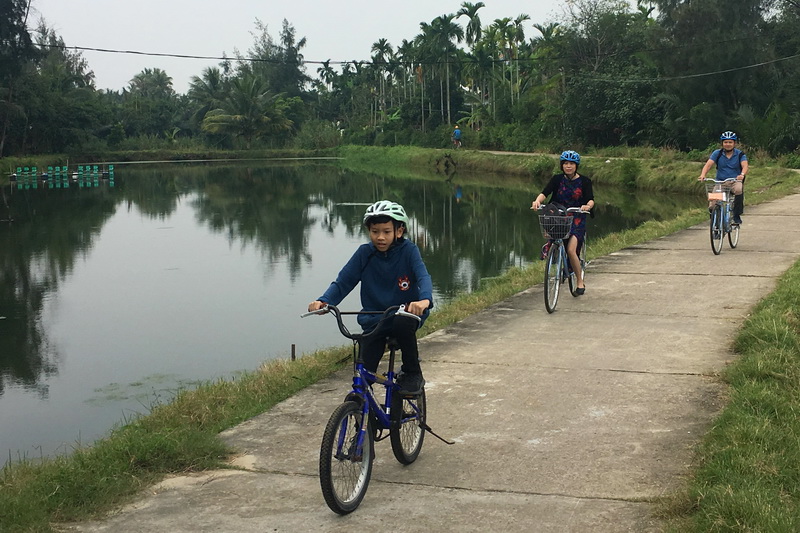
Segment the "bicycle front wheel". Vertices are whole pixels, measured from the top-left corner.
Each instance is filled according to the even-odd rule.
[[[728,234],[728,238],[729,244],[731,248],[735,248],[738,244],[739,238],[740,224],[732,224],[730,231]]]
[[[321,444],[319,466],[320,482],[324,498],[330,509],[341,515],[350,513],[358,507],[366,493],[370,479],[373,461],[374,438],[372,428],[368,426],[363,439],[363,444],[360,454],[358,450],[358,440],[363,418],[361,406],[355,402],[347,401],[338,406],[331,416],[326,426]]]
[[[426,422],[426,397],[424,390],[419,397],[405,397],[395,394],[392,402],[390,440],[392,449],[395,457],[399,462],[405,465],[413,463],[417,458],[421,450],[424,441]]]
[[[716,255],[720,254],[724,237],[722,215],[722,209],[720,205],[716,205],[713,209],[710,219],[710,235],[712,251]]]
[[[553,313],[557,305],[561,281],[562,264],[561,255],[561,243],[557,241],[551,245],[546,258],[545,265],[545,276],[544,293],[545,305],[548,313]]]

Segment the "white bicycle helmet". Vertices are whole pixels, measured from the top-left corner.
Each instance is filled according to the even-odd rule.
[[[398,203],[386,200],[381,200],[369,206],[366,211],[363,218],[363,222],[365,225],[370,218],[378,216],[387,216],[408,226],[409,220],[403,207]]]

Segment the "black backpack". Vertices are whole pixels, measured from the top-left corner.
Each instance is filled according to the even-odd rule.
[[[720,149],[716,158],[713,159],[716,164],[718,170],[719,166],[719,160],[723,153],[723,149]],[[743,155],[744,157],[744,152],[740,150],[738,152],[738,164],[741,169],[741,163]]]

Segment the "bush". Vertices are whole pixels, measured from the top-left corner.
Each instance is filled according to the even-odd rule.
[[[545,156],[537,156],[531,158],[527,166],[532,177],[539,180],[543,180],[548,178],[558,171],[557,162],[553,158]]]
[[[800,151],[796,150],[790,154],[786,155],[783,159],[782,166],[795,169],[800,169]]]
[[[350,144],[362,146],[370,146],[374,145],[375,135],[376,131],[372,128],[366,128],[366,127],[359,130],[346,130],[342,140],[343,144]]]
[[[318,120],[305,122],[302,127],[293,140],[291,145],[295,148],[309,150],[329,148],[335,147],[341,144],[341,134],[334,124],[328,121]]]
[[[620,172],[620,176],[624,185],[627,187],[635,187],[638,177],[641,172],[641,166],[638,160],[632,159],[626,159],[622,161]]]

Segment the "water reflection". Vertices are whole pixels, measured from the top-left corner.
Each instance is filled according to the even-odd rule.
[[[411,217],[410,236],[419,246],[431,274],[438,301],[476,288],[482,278],[495,276],[513,265],[523,266],[536,257],[543,241],[528,205],[543,184],[518,182],[504,187],[482,184],[479,178],[458,175],[397,178],[345,172],[332,165],[193,165],[117,167],[115,187],[21,190],[5,187],[0,209],[0,295],[0,451],[41,446],[49,452],[80,435],[91,442],[129,411],[147,411],[147,394],[157,396],[180,385],[256,368],[262,360],[286,356],[289,346],[297,342],[299,353],[342,342],[336,330],[296,320],[303,306],[321,293],[365,236],[360,223],[365,205],[386,197],[402,203]],[[589,236],[595,237],[658,217],[670,217],[694,198],[641,196],[601,189]]]
[[[8,187],[2,190],[4,223],[0,225],[0,361],[0,397],[10,383],[35,392],[41,399],[48,396],[47,377],[58,374],[58,353],[49,343],[44,325],[40,321],[43,304],[48,295],[57,290],[61,279],[72,271],[76,257],[91,247],[92,239],[114,208],[114,202],[105,192],[89,193],[79,189],[55,190],[43,188],[35,191],[18,191],[14,188]]]

